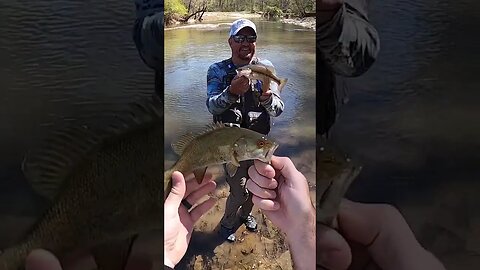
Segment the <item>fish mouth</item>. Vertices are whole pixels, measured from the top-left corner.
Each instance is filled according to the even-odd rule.
[[[271,148],[266,152],[265,157],[265,161],[270,162],[273,155],[275,151],[278,147],[279,145],[276,143],[274,143],[272,148]]]

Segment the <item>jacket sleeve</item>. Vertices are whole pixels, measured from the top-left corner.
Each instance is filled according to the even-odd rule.
[[[163,1],[159,0],[135,0],[136,14],[136,18],[133,30],[133,39],[140,56],[146,65],[155,70],[163,70],[164,46],[164,24],[163,7],[164,9]]]
[[[206,104],[208,109],[210,113],[214,115],[218,115],[222,113],[228,109],[239,97],[229,92],[228,87],[223,87],[221,72],[217,66],[214,64],[209,67],[207,74],[207,99]]]
[[[366,5],[366,0],[345,0],[345,2],[332,18],[332,19],[317,27],[317,45],[325,61],[332,69],[337,74],[349,77],[359,76],[368,70],[376,59],[380,48],[380,42],[378,34],[376,30],[370,23],[367,16]]]
[[[279,116],[283,111],[284,109],[284,104],[282,100],[276,94],[272,94],[268,99],[262,102],[263,101],[260,102],[263,107],[264,105],[264,107],[269,114],[270,116],[275,117]]]

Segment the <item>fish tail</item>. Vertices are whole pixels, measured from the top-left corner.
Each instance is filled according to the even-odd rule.
[[[280,79],[280,83],[278,87],[278,92],[281,92],[283,88],[286,84],[288,80],[288,78],[284,78],[286,79]]]

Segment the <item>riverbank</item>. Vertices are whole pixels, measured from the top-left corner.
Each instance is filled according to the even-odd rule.
[[[315,30],[316,28],[316,18],[314,17],[307,17],[303,18],[295,18],[281,19],[282,22],[285,23],[297,25],[302,26],[309,29]]]
[[[219,21],[232,20],[232,21],[240,18],[255,19],[260,19],[262,18],[261,14],[256,13],[244,12],[205,12],[202,17],[202,23],[206,23]],[[308,29],[315,30],[316,23],[315,22],[315,17],[307,17],[305,18],[284,18],[280,19],[283,23],[292,24],[304,27]],[[194,27],[200,23],[192,18],[187,23],[183,23],[176,21],[171,24],[165,26],[166,30],[188,27]]]

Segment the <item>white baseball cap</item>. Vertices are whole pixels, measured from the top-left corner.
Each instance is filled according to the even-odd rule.
[[[247,19],[239,19],[235,21],[234,21],[230,29],[229,36],[232,36],[237,34],[242,28],[247,27],[251,27],[254,31],[256,35],[257,33],[257,32],[255,24],[251,21]]]

